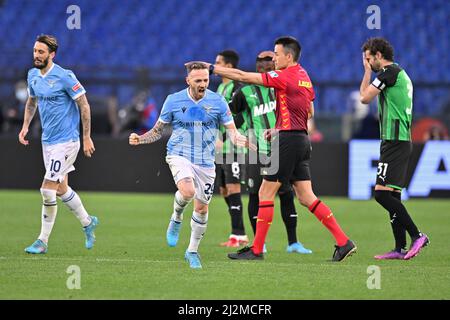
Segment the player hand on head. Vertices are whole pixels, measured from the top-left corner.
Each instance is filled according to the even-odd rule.
[[[131,133],[129,137],[129,144],[132,145],[138,145],[140,144],[139,135],[135,133]]]
[[[363,64],[365,71],[372,72],[372,68],[367,58],[366,57],[364,52],[362,55]]]
[[[89,137],[85,137],[83,140],[83,149],[85,156],[90,158],[91,157],[95,150],[94,144],[91,138]]]
[[[28,145],[29,143],[29,141],[27,140],[25,140],[25,136],[26,136],[28,132],[28,128],[23,127],[20,132],[18,138],[19,138],[19,142],[24,145]]]

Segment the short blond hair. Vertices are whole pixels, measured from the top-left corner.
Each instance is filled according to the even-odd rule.
[[[208,69],[207,65],[205,63],[199,62],[193,62],[186,65],[187,74],[188,74],[194,70],[199,70]]]

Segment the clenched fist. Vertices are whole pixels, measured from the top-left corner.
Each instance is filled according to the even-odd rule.
[[[129,137],[129,144],[132,145],[138,145],[140,144],[139,135],[135,133],[131,133]]]

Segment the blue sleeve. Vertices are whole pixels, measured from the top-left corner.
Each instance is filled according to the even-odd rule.
[[[31,70],[28,74],[27,79],[27,88],[29,97],[35,97],[35,94],[33,89],[31,85],[31,74],[30,76]]]
[[[166,99],[164,103],[159,117],[159,121],[166,123],[171,123],[173,119],[172,112],[173,107],[173,103],[170,94]]]
[[[233,121],[232,113],[231,112],[228,105],[225,100],[226,99],[222,98],[219,103],[220,103],[220,122],[222,125],[226,125],[232,123]]]
[[[72,71],[68,70],[67,69],[65,76],[63,77],[64,89],[70,97],[74,100],[78,98],[82,95],[86,93],[85,89],[84,88],[78,80]]]

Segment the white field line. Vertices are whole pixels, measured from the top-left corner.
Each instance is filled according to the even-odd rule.
[[[127,259],[105,258],[101,257],[92,259],[92,258],[83,257],[75,258],[51,257],[12,257],[0,256],[0,261],[10,260],[14,260],[18,261],[22,260],[35,261],[65,261],[96,262],[100,263],[104,262],[109,263],[141,263],[145,264],[152,263],[156,264],[161,263],[180,263],[182,260],[184,263],[184,259],[176,260],[159,260],[137,259]],[[341,267],[354,267],[358,265],[345,264],[327,263],[320,264],[314,263],[292,262],[293,263],[280,262],[256,261],[257,262],[244,261],[240,261],[239,264],[267,265],[286,266],[290,267],[295,266],[299,267],[304,266],[333,266],[338,265]],[[222,265],[224,264],[233,263],[233,261],[224,259],[224,261],[215,261],[201,260],[207,264],[218,264]]]

